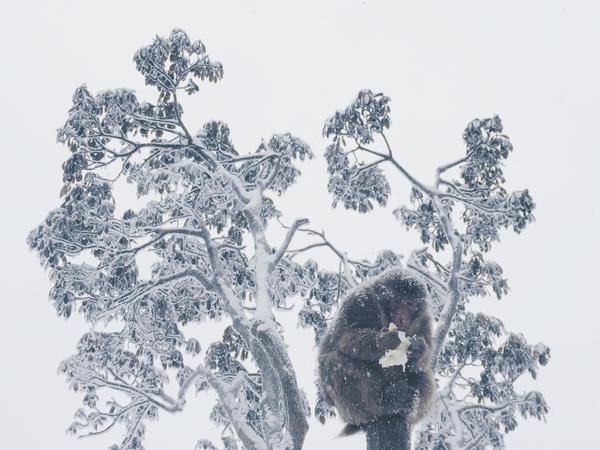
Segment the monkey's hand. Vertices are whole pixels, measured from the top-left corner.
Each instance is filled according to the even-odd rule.
[[[383,354],[388,350],[392,350],[396,348],[400,345],[400,338],[397,331],[389,331],[385,329],[378,334],[376,338],[376,345],[378,350]]]
[[[411,336],[410,340],[408,364],[407,363],[409,369],[416,369],[421,359],[425,354],[428,349],[427,341],[421,336]]]

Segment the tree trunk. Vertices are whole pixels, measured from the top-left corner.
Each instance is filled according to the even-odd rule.
[[[410,425],[407,419],[403,416],[385,416],[376,421],[367,424],[365,428],[367,440],[367,450],[410,450],[411,446],[410,441]]]
[[[285,425],[291,436],[293,441],[293,450],[301,450],[309,427],[306,417],[305,402],[303,395],[298,385],[295,372],[286,350],[285,345],[279,336],[270,330],[261,330],[255,329],[254,334],[269,354],[269,359],[273,369],[277,375],[283,397],[284,405]]]

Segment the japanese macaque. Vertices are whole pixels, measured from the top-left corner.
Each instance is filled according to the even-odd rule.
[[[432,340],[431,320],[427,289],[414,272],[397,268],[392,268],[364,282],[344,297],[336,318],[323,338],[319,347],[318,370],[319,379],[325,396],[337,408],[340,418],[349,424],[341,434],[348,434],[365,429],[369,440],[369,430],[383,423],[399,423],[406,428],[424,417],[428,410],[436,386],[430,367]],[[383,368],[379,360],[389,351],[398,348],[401,340],[401,331],[409,340],[407,363]]]

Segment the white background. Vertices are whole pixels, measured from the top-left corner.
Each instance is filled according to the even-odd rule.
[[[351,256],[372,258],[379,249],[392,248],[407,255],[417,244],[414,233],[403,230],[391,215],[391,208],[408,201],[408,184],[395,174],[390,177],[394,193],[389,207],[365,216],[330,208],[322,155],[326,142],[321,136],[323,121],[366,87],[391,96],[393,125],[390,136],[397,158],[422,181],[431,182],[435,166],[463,155],[461,132],[470,119],[500,114],[515,147],[505,169],[510,189],[529,188],[537,203],[536,220],[520,237],[508,231],[492,256],[502,264],[513,290],[502,302],[485,298],[473,306],[497,314],[510,330],[523,332],[532,343],[542,340],[552,348],[552,360],[535,382],[522,385],[543,391],[551,407],[547,423],[524,422],[507,439],[509,449],[591,449],[597,447],[598,403],[598,296],[596,288],[600,229],[597,175],[598,168],[600,11],[594,1],[456,1],[448,2],[348,1],[291,2],[105,1],[3,2],[0,22],[0,125],[2,132],[1,166],[0,358],[0,447],[10,449],[101,449],[120,439],[119,430],[106,438],[78,440],[63,433],[81,399],[68,391],[63,378],[55,374],[59,361],[71,353],[84,328],[79,320],[59,321],[46,299],[49,283],[34,254],[26,251],[25,236],[59,201],[61,167],[68,151],[55,143],[55,130],[64,122],[74,88],[85,82],[93,92],[114,87],[134,87],[140,96],[150,93],[131,61],[135,49],[177,26],[205,42],[210,55],[224,64],[226,78],[217,85],[201,85],[201,93],[185,100],[187,126],[197,130],[207,119],[225,120],[231,127],[233,140],[240,152],[250,151],[273,132],[291,132],[308,141],[318,158],[302,166],[303,178],[280,202],[286,223],[305,215]],[[207,420],[209,400],[204,394],[190,400],[188,411],[149,424],[147,449],[192,449],[197,438],[216,435]],[[296,369],[312,402],[314,398],[312,331],[295,329],[296,317],[289,312],[280,317],[290,330],[289,340]],[[363,438],[333,439],[342,425],[334,420],[324,427],[312,419],[305,449],[363,449]],[[200,326],[198,334],[205,347],[209,342]]]

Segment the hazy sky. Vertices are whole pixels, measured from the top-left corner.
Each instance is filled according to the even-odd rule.
[[[408,183],[392,174],[393,195],[389,207],[364,216],[330,208],[322,155],[326,142],[320,135],[324,119],[347,104],[361,88],[383,91],[392,98],[392,129],[389,134],[398,159],[420,179],[431,182],[436,165],[463,156],[462,130],[471,119],[499,113],[516,149],[507,162],[506,173],[510,189],[529,188],[537,203],[536,220],[520,237],[507,232],[492,256],[503,265],[512,290],[502,302],[484,298],[472,306],[497,314],[512,331],[523,332],[531,343],[543,341],[552,348],[552,360],[535,382],[521,385],[543,391],[551,407],[547,423],[523,422],[507,440],[509,449],[590,449],[597,446],[599,347],[597,279],[600,219],[598,172],[599,79],[600,9],[594,1],[334,1],[269,2],[249,1],[106,1],[98,2],[70,1],[4,2],[0,25],[2,64],[0,71],[0,119],[3,147],[0,155],[2,204],[0,276],[2,356],[0,370],[2,448],[99,450],[120,439],[119,431],[105,438],[81,440],[63,434],[81,400],[55,372],[60,360],[71,354],[84,326],[77,320],[65,322],[56,318],[52,306],[46,301],[49,282],[35,255],[26,250],[25,235],[59,204],[61,165],[68,152],[55,143],[55,130],[64,122],[74,88],[85,82],[92,91],[118,87],[134,87],[141,96],[150,92],[132,64],[133,51],[176,26],[185,29],[192,39],[202,38],[211,57],[224,63],[225,79],[217,85],[202,85],[200,94],[184,100],[186,124],[196,130],[209,118],[227,121],[239,152],[251,151],[273,132],[292,131],[310,144],[318,159],[302,165],[303,178],[280,202],[286,223],[305,215],[351,256],[372,258],[379,249],[390,248],[408,255],[418,243],[414,234],[399,227],[390,210],[408,200]],[[161,415],[161,421],[148,425],[147,449],[192,449],[197,439],[216,434],[207,421],[209,397],[200,394],[182,415]],[[279,316],[288,326],[292,357],[303,387],[314,401],[312,331],[295,329],[296,317],[289,313]],[[323,427],[312,419],[305,449],[364,449],[363,438],[333,439],[342,425],[334,421]],[[205,347],[209,343],[201,327],[197,333]]]

